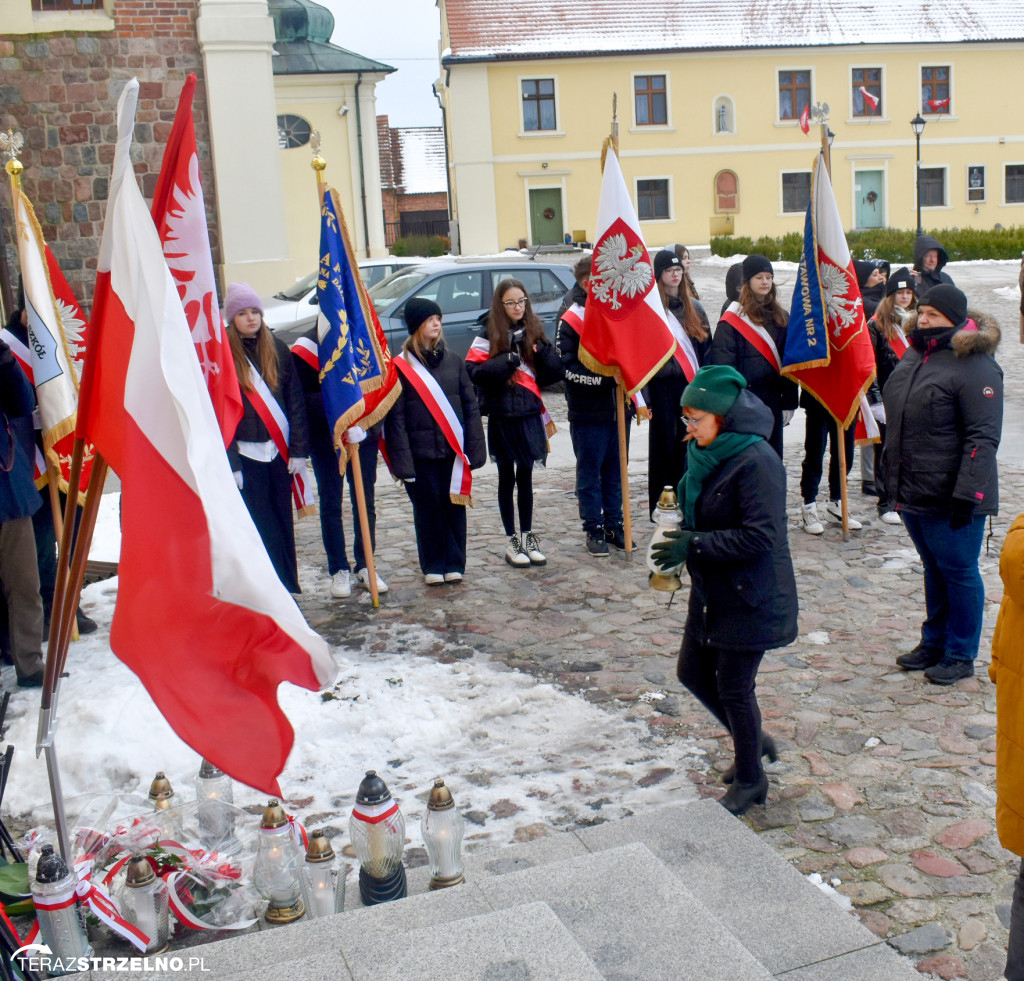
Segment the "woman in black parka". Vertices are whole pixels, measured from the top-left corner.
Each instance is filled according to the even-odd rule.
[[[761,732],[761,717],[755,694],[756,673],[766,650],[789,645],[797,636],[797,594],[787,535],[785,469],[767,440],[775,423],[771,411],[747,390],[745,379],[731,366],[704,366],[682,393],[683,414],[692,439],[686,472],[678,487],[683,516],[682,530],[668,533],[670,541],[654,548],[655,560],[664,568],[673,568],[685,560],[691,579],[688,613],[677,671],[680,680],[734,737],[735,767],[723,779],[733,781],[721,803],[737,816],[767,798],[768,780],[761,764],[762,754],[776,760],[775,743]]]

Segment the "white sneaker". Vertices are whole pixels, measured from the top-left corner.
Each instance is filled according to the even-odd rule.
[[[513,534],[510,538],[504,554],[505,561],[514,567],[521,568],[529,567],[532,564],[529,556],[524,549],[518,535]]]
[[[463,580],[463,574],[458,572],[449,572],[444,574],[444,581],[449,584],[456,583],[461,583]]]
[[[842,512],[841,501],[829,501],[826,507],[827,513],[838,522],[842,523]],[[860,530],[862,526],[861,522],[848,514],[847,521],[849,530]]]
[[[807,533],[813,535],[821,535],[824,531],[824,527],[818,516],[815,501],[803,506],[802,512],[803,530]]]
[[[538,537],[532,531],[524,532],[523,547],[527,554],[531,564],[540,566],[546,564],[546,557],[540,550]]]
[[[894,511],[887,511],[880,515],[880,520],[884,523],[891,525],[897,525],[901,524],[901,519],[898,513]]]
[[[333,575],[330,590],[332,597],[337,598],[348,598],[351,594],[351,579],[349,570],[340,570]]]
[[[424,575],[424,581],[427,586],[434,586],[443,584],[445,580],[443,575],[438,573],[430,573]]]
[[[356,573],[359,582],[369,591],[369,576],[368,569],[364,567]],[[375,573],[377,589],[378,594],[384,594],[388,592],[388,585],[381,577],[379,573]]]

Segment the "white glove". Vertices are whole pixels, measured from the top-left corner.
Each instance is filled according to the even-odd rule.
[[[349,427],[345,432],[344,437],[344,442],[351,444],[356,444],[362,442],[366,437],[366,431],[358,425]]]
[[[244,483],[243,473],[240,471],[233,471],[233,476],[235,480],[237,486],[240,491],[243,487],[243,481]]]
[[[288,470],[289,474],[294,475],[302,472],[306,469],[307,463],[307,458],[303,457],[293,457],[289,459],[288,466]]]
[[[783,409],[781,412],[782,423],[784,427],[790,424],[795,414],[795,409]]]
[[[886,424],[886,417],[884,403],[874,403],[870,405],[870,409],[873,416],[878,423],[883,425]]]

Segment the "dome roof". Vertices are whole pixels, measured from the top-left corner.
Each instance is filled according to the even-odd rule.
[[[274,19],[276,40],[281,41],[306,40],[323,43],[328,43],[335,26],[334,16],[329,10],[312,0],[269,0],[268,4],[270,16]]]

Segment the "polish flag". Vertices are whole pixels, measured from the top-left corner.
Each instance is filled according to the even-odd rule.
[[[869,92],[866,87],[862,86],[858,89],[868,107],[873,111],[877,109],[880,101],[880,99]]]
[[[934,99],[926,101],[926,104],[934,114],[946,110],[950,104],[951,98],[949,97],[942,100]]]
[[[580,337],[580,359],[591,371],[611,376],[618,368],[630,396],[642,388],[673,354],[676,343],[655,283],[652,263],[640,231],[640,224],[629,196],[615,153],[609,150],[604,170],[597,220],[597,232],[589,290]]]
[[[82,382],[78,435],[91,441],[121,479],[121,547],[118,596],[111,629],[111,649],[135,672],[174,731],[200,755],[237,780],[267,793],[280,794],[278,779],[293,744],[293,729],[277,702],[277,688],[284,680],[315,692],[333,679],[336,668],[325,641],[308,627],[290,595],[280,583],[235,484],[177,290],[134,175],[129,155],[139,86],[135,78],[124,88],[118,104],[118,137],[98,267],[90,340]]]
[[[225,445],[231,442],[243,413],[242,399],[230,347],[227,341],[218,300],[199,166],[192,108],[197,76],[190,74],[186,79],[164,155],[152,205],[152,217],[158,231],[166,261],[176,285]]]
[[[799,125],[802,131],[806,136],[809,132],[810,126],[810,107],[808,103],[801,112],[799,119]]]

